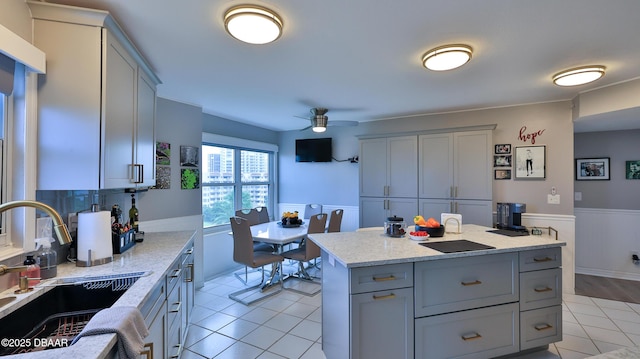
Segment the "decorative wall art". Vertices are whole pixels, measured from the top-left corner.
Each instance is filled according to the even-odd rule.
[[[582,158],[576,159],[576,180],[610,180],[610,172],[609,167],[610,157],[603,157],[601,158]]]
[[[170,165],[171,146],[170,143],[158,141],[156,143],[156,165]]]
[[[171,167],[167,166],[156,166],[156,185],[152,189],[170,189],[171,175]]]
[[[626,161],[626,163],[625,167],[626,171],[625,178],[628,179],[640,179],[640,161]]]
[[[199,169],[183,168],[181,170],[181,189],[196,189],[200,188],[200,180]]]
[[[546,146],[542,145],[538,146],[529,146],[515,147],[515,179],[546,179]]]
[[[496,144],[495,147],[495,154],[510,154],[511,152],[511,144]]]
[[[512,155],[495,155],[494,158],[494,167],[511,167],[512,165]]]
[[[510,169],[497,169],[495,170],[494,171],[494,179],[497,180],[510,180],[511,178],[511,174],[512,170]]]
[[[198,167],[199,161],[199,148],[194,146],[180,146],[180,166],[187,167]]]

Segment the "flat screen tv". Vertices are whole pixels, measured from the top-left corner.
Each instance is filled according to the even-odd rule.
[[[318,138],[316,139],[296,139],[296,162],[332,162],[332,138]]]

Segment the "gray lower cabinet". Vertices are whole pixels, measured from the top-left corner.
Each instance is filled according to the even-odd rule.
[[[494,306],[478,309],[419,318],[415,322],[415,358],[439,359],[446,358],[489,358],[517,352],[519,347],[519,312],[517,303]]]
[[[562,340],[562,285],[561,248],[549,248],[545,249],[520,252],[520,329],[520,349],[524,350],[543,346]]]

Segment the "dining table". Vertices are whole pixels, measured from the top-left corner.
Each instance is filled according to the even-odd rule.
[[[300,240],[307,236],[308,224],[305,222],[298,226],[283,226],[280,221],[271,221],[250,226],[253,239],[255,241],[272,244],[276,247],[278,253],[282,253],[284,246]],[[280,275],[283,281],[285,278],[282,272],[282,265],[274,266],[272,274],[262,287],[262,291],[266,290],[276,283]]]

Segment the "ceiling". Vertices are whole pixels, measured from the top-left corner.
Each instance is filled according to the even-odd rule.
[[[294,116],[308,117],[310,107],[328,107],[329,122],[339,120],[372,121],[417,115],[573,99],[580,92],[640,77],[639,1],[561,0],[512,1],[508,0],[463,0],[447,1],[425,0],[382,1],[360,0],[270,0],[266,1],[210,0],[48,0],[52,2],[106,10],[110,11],[146,58],[163,83],[157,88],[160,97],[202,107],[205,113],[278,131],[300,129],[309,125],[308,121]],[[277,12],[284,20],[284,34],[276,42],[265,45],[249,45],[234,39],[225,32],[222,18],[226,9],[244,3],[260,4]],[[448,43],[469,44],[475,50],[471,61],[457,70],[432,73],[421,66],[420,57],[429,49]],[[564,69],[599,63],[607,67],[607,74],[595,83],[569,88],[552,85],[551,76]],[[617,130],[616,116],[607,116],[605,125],[600,121],[583,121],[581,131],[588,130],[592,122],[597,130]]]

